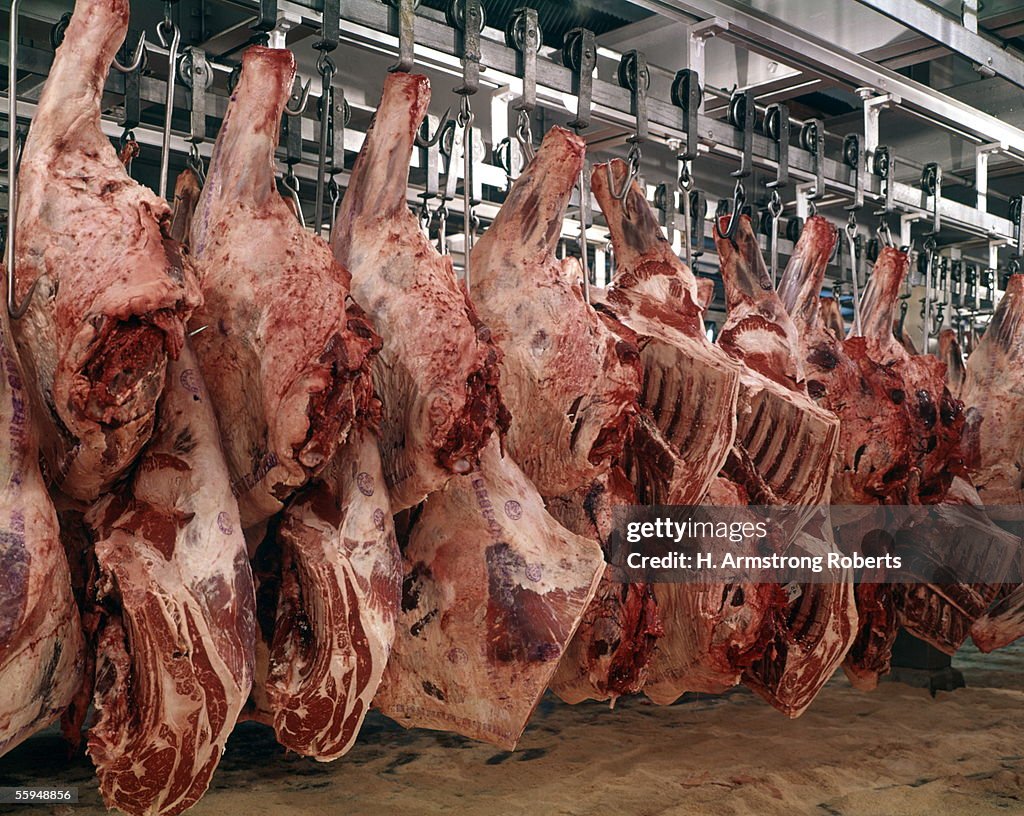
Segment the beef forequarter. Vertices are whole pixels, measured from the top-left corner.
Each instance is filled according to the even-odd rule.
[[[205,302],[194,315],[194,325],[205,328],[195,338],[196,351],[211,391],[224,437],[225,450],[244,525],[250,528],[281,509],[288,494],[318,475],[353,428],[376,422],[379,406],[373,392],[370,363],[381,342],[360,310],[348,300],[350,276],[321,238],[302,228],[276,188],[275,149],[278,141],[280,117],[291,92],[296,63],[290,51],[255,47],[244,52],[241,78],[229,105],[190,232],[190,243],[200,275]]]
[[[415,135],[431,98],[426,77],[397,72],[388,75],[378,109],[355,164],[331,240],[336,256],[352,273],[352,291],[385,341],[373,370],[375,386],[384,404],[380,441],[385,474],[395,512],[419,503],[426,495],[441,488],[454,473],[466,473],[477,464],[479,453],[494,431],[507,429],[508,415],[498,394],[500,351],[457,282],[450,257],[440,255],[423,233],[405,201],[409,166]]]
[[[34,288],[28,313],[14,327],[37,417],[48,478],[69,496],[93,501],[123,475],[150,436],[169,360],[176,358],[184,341],[184,324],[201,298],[190,261],[170,236],[170,211],[166,202],[130,178],[100,124],[102,96],[108,69],[128,30],[129,0],[79,0],[43,91],[24,150],[19,173],[21,192],[17,215],[16,292],[19,302]]]

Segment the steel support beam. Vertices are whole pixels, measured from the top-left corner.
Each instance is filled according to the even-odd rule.
[[[754,12],[737,0],[630,0],[633,4],[673,19],[688,20],[693,14],[703,18],[714,17],[729,23],[720,36],[743,45],[754,51],[782,61],[791,66],[830,78],[849,87],[871,87],[879,93],[890,93],[900,97],[903,109],[977,143],[1004,142],[1014,154],[1024,157],[1024,131],[920,83],[915,82],[860,55],[838,48],[835,44],[769,16]]]
[[[980,67],[981,72],[988,75],[997,75],[1024,89],[1024,61],[1006,49],[1005,44],[977,33],[977,1],[964,3],[965,16],[962,21],[947,14],[934,5],[917,0],[856,0],[866,6],[946,47]],[[973,30],[967,26],[973,23]]]

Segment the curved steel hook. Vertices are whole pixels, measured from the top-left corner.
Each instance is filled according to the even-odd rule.
[[[116,58],[113,60],[112,67],[121,73],[131,73],[139,69],[142,64],[145,57],[147,40],[145,32],[143,32],[140,37],[131,62],[127,66],[120,63]]]
[[[724,233],[720,227],[720,219],[717,215],[714,222],[714,227],[717,234],[722,238],[730,241],[734,236],[739,223],[739,215],[745,203],[745,190],[740,179],[737,179],[734,191],[732,210],[729,216],[729,220]]]
[[[178,60],[181,36],[180,29],[167,17],[157,25],[157,37],[162,47],[168,49],[168,75],[165,100],[165,107],[160,172],[158,188],[158,196],[166,199],[169,173],[170,142],[173,118],[174,91],[178,70]]]
[[[310,94],[311,80],[307,80],[306,84],[302,88],[296,108],[293,108],[286,104],[284,111],[284,115],[292,117],[299,117],[305,112]]]
[[[638,145],[635,142],[631,144],[630,150],[627,156],[627,167],[628,171],[621,190],[617,190],[615,186],[615,180],[612,168],[612,164],[610,161],[605,165],[609,189],[611,193],[620,203],[624,203],[630,191],[632,184],[636,179],[639,173],[639,163],[640,153]]]
[[[424,127],[418,129],[414,140],[417,147],[424,148],[428,148],[436,146],[442,137],[445,129],[450,119],[451,109],[450,105],[440,119],[433,135],[429,135],[429,127],[425,118],[424,124],[428,131],[428,136],[423,136],[422,131]]]

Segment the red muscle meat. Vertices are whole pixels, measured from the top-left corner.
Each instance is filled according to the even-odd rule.
[[[84,658],[81,625],[72,589],[68,563],[59,536],[57,517],[39,470],[37,440],[23,379],[15,356],[5,313],[0,320],[0,479],[0,494],[0,756],[59,717],[75,694],[82,680]]]
[[[727,458],[736,434],[736,405],[742,366],[709,342],[705,334],[696,280],[689,268],[673,252],[638,184],[633,184],[623,202],[612,194],[610,172],[617,186],[626,182],[626,163],[615,159],[610,165],[596,165],[591,178],[592,190],[604,213],[613,242],[617,273],[606,293],[593,292],[598,308],[610,315],[630,331],[641,351],[644,378],[639,400],[642,409],[625,460],[625,468],[642,504],[698,504]]]
[[[281,509],[288,494],[322,470],[354,425],[375,421],[378,406],[373,394],[370,363],[381,342],[356,306],[346,302],[350,277],[322,239],[303,229],[277,191],[274,153],[278,142],[280,117],[291,91],[296,66],[291,52],[254,46],[244,53],[241,78],[229,105],[190,231],[190,242],[206,303],[195,312],[193,325],[206,328],[195,336],[195,348],[214,399],[232,480],[245,528],[259,523]]]
[[[184,340],[184,325],[200,297],[191,265],[169,234],[171,212],[166,202],[130,178],[100,124],[103,90],[109,68],[128,31],[129,0],[79,0],[46,82],[24,150],[19,173],[21,192],[17,218],[16,291],[19,302],[35,286],[29,311],[14,327],[42,436],[47,478],[76,499],[94,500],[126,471],[152,433],[155,405],[163,387],[168,360],[177,357]]]
[[[802,524],[792,522],[794,538],[775,543],[787,556],[826,556],[836,550],[824,505],[829,499],[834,457],[840,431],[836,415],[816,405],[808,396],[797,328],[775,291],[749,218],[742,214],[731,239],[723,236],[729,217],[720,218],[715,238],[726,295],[727,316],[717,343],[746,366],[741,386],[737,441],[724,471],[730,478],[746,487],[746,493],[759,504],[797,505]],[[767,608],[761,638],[765,650],[744,668],[743,681],[788,716],[795,717],[804,711],[834,672],[852,644],[856,618],[850,570],[830,569],[827,581],[752,589],[769,602],[768,589],[775,589],[775,603]]]
[[[441,488],[453,474],[469,472],[493,431],[507,428],[508,417],[498,393],[500,353],[456,279],[450,257],[439,255],[422,231],[406,203],[408,168],[416,134],[431,97],[427,78],[395,71],[387,76],[380,104],[353,169],[350,184],[340,208],[332,240],[333,252],[352,274],[352,291],[384,339],[384,347],[374,366],[374,383],[385,406],[380,436],[385,475],[395,513],[418,503],[429,493]]]
[[[904,381],[905,398],[902,404],[910,427],[912,466],[916,471],[906,503],[934,503],[942,500],[955,476],[966,476],[960,449],[964,422],[962,403],[951,395],[945,383],[945,365],[936,357],[929,354],[912,355],[894,335],[893,328],[900,290],[909,266],[908,254],[892,247],[884,247],[876,261],[861,303],[861,327],[868,354],[875,362],[893,372]]]
[[[618,697],[639,692],[646,682],[648,665],[657,639],[664,634],[653,589],[649,584],[620,581],[609,568],[603,575],[594,598],[587,608],[582,620],[559,665],[551,684],[551,690],[567,703],[575,704],[587,699],[615,701]],[[609,537],[613,529],[613,507],[637,504],[633,488],[620,468],[615,467],[587,486],[570,494],[546,500],[549,512],[570,531],[600,541],[607,557]]]
[[[511,751],[552,678],[559,661],[594,594],[605,565],[597,542],[568,532],[546,512],[540,496],[509,456],[501,457],[497,439],[490,440],[476,472],[450,480],[445,489],[429,496],[414,524],[404,550],[405,574],[395,645],[374,705],[404,726],[450,730]]]
[[[797,351],[799,344],[797,329],[773,287],[748,216],[741,215],[732,238],[726,238],[716,229],[715,238],[726,296],[727,318],[719,334],[718,345],[744,364],[738,405],[737,436],[724,473],[743,486],[754,503],[814,506],[827,500],[839,430],[839,419],[807,397],[803,364]],[[720,230],[726,227],[729,216],[720,218]]]
[[[822,320],[819,296],[827,265],[838,236],[836,228],[824,218],[815,215],[807,221],[780,282],[779,293],[796,326],[809,394],[840,418],[840,434],[832,484],[832,504],[878,504],[886,501],[898,503],[904,500],[912,468],[911,433],[904,408],[906,397],[904,382],[891,368],[878,364],[869,356],[865,337],[840,341]],[[894,585],[883,583],[860,583],[855,590],[858,624],[857,633],[842,666],[856,686],[873,687],[879,674],[888,670],[892,644],[898,629]]]
[[[356,430],[316,482],[295,496],[263,546],[272,550],[268,557],[281,562],[270,583],[260,588],[260,618],[263,635],[257,674],[257,717],[273,725],[279,742],[290,750],[323,761],[336,759],[352,747],[383,673],[394,639],[402,576],[401,563],[376,438],[369,430]]]
[[[88,752],[96,766],[105,803],[134,816],[180,813],[195,804],[206,790],[252,685],[255,641],[255,596],[245,544],[210,398],[189,346],[169,368],[168,384],[160,404],[160,421],[128,488],[101,499],[85,516],[93,531],[99,576],[95,597],[106,613],[98,634],[94,702],[98,715],[88,737]]]
[[[902,406],[906,398],[901,379],[888,369],[870,360],[863,337],[842,342],[823,324],[819,296],[828,262],[838,237],[837,229],[823,217],[813,216],[806,223],[779,285],[779,294],[796,327],[809,395],[840,418],[840,436],[831,492],[833,504],[874,504],[888,499],[898,501],[904,493],[911,468],[909,431]]]

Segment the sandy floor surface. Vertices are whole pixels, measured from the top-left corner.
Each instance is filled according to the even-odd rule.
[[[663,709],[639,699],[623,700],[613,711],[600,704],[568,706],[546,697],[515,753],[508,753],[449,734],[405,729],[373,713],[352,753],[333,764],[320,764],[284,754],[266,728],[246,723],[235,730],[210,792],[191,812],[198,816],[317,816],[321,814],[423,816],[436,814],[689,816],[693,814],[821,814],[825,816],[882,816],[1024,814],[1024,644],[986,657],[966,648],[953,663],[964,672],[968,688],[931,697],[927,691],[888,681],[871,694],[856,693],[841,675],[836,676],[803,717],[790,722],[744,689],[716,698],[698,698]],[[54,810],[47,806],[0,807],[0,812],[83,816],[104,813],[88,760],[83,756],[67,762],[56,734],[46,731],[0,760],[0,786],[58,784],[80,786],[81,804]]]

